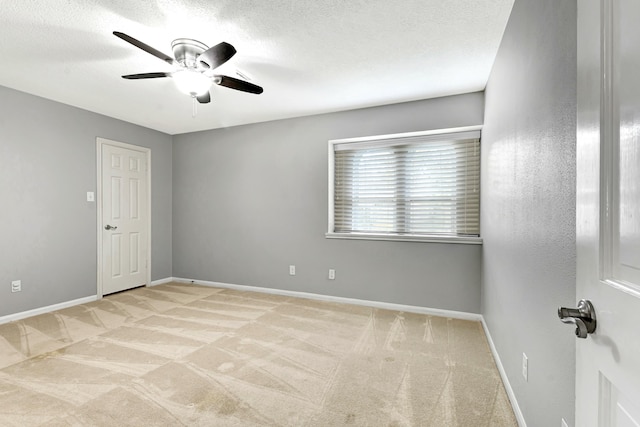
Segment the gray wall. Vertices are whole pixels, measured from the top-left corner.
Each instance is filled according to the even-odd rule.
[[[483,115],[483,93],[465,95],[222,129],[174,136],[173,167],[173,275],[178,277],[279,289],[480,313],[480,264],[481,246],[473,245],[341,240],[326,240],[328,175],[327,140],[334,139],[481,124]],[[336,268],[336,281],[329,281],[326,277],[328,268]],[[296,264],[297,276],[288,276],[288,264]]]
[[[576,0],[516,0],[486,91],[485,124],[483,134],[482,169],[483,313],[528,426],[559,426],[562,416],[573,426],[574,412],[574,369],[575,339],[572,328],[559,322],[556,313],[557,305],[575,305],[575,151],[576,115]],[[529,381],[525,382],[521,374],[522,352],[529,357]]]
[[[172,180],[172,136],[6,88],[0,86],[0,198],[2,205],[0,212],[1,235],[0,242],[0,316],[16,313],[96,294],[97,245],[96,228],[96,203],[86,202],[86,191],[96,191],[96,136],[151,148],[152,152],[152,279],[170,277],[172,272],[171,236]],[[11,294],[10,289],[11,280],[22,280],[23,292]]]

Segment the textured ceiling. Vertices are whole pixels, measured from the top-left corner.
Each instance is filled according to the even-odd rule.
[[[484,90],[514,0],[101,0],[2,0],[0,11],[0,85],[12,88],[172,134],[450,95]],[[223,41],[233,44],[239,53],[215,71],[238,78],[237,70],[265,89],[263,95],[253,95],[214,85],[211,90],[212,103],[198,106],[196,118],[192,117],[191,99],[177,90],[171,79],[123,80],[120,75],[172,70],[171,66],[112,35],[113,30],[126,33],[171,56],[171,41],[177,38],[192,38],[211,46]]]

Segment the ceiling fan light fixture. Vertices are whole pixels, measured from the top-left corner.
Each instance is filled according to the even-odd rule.
[[[211,79],[198,71],[186,69],[173,73],[173,78],[179,90],[184,93],[194,97],[202,95],[208,91],[212,83]]]
[[[130,80],[172,77],[178,89],[182,92],[191,96],[193,100],[203,104],[209,103],[211,99],[209,89],[214,84],[247,93],[258,94],[263,93],[263,88],[247,81],[224,75],[204,75],[209,70],[214,69],[225,63],[236,54],[236,49],[230,44],[226,42],[221,42],[214,46],[209,48],[204,44],[195,40],[182,38],[173,41],[172,46],[175,59],[140,41],[122,32],[114,31],[115,36],[173,66],[175,70],[174,72],[161,72],[143,73],[123,75],[124,79]]]

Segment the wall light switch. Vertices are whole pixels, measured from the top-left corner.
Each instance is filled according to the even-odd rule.
[[[95,197],[94,192],[87,192],[87,201],[89,202],[93,202],[95,201]]]
[[[11,282],[11,292],[21,292],[21,280],[16,280]]]

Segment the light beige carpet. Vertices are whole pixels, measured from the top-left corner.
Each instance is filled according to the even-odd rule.
[[[343,426],[517,426],[480,323],[341,304],[173,283],[150,288],[140,288],[96,301],[0,326],[0,426]]]

